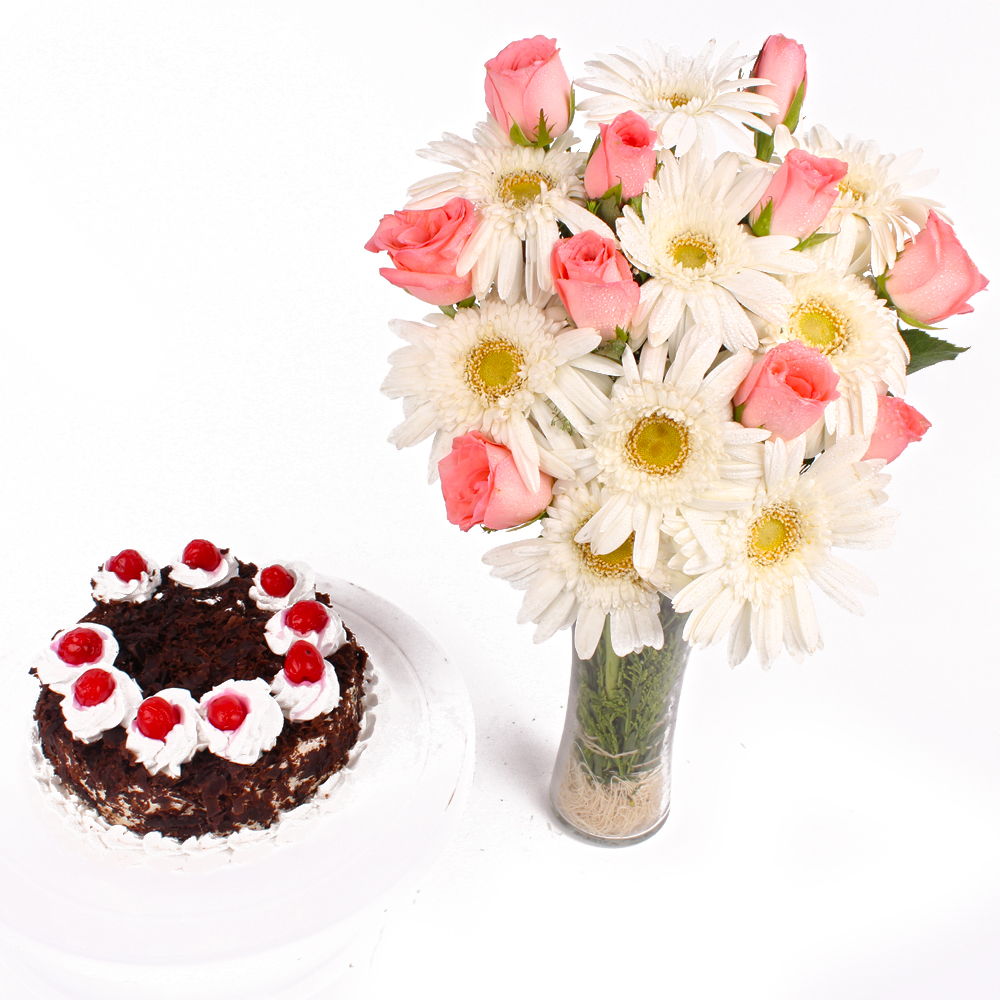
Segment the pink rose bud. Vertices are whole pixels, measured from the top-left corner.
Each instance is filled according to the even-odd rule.
[[[838,182],[846,175],[848,168],[846,163],[838,159],[817,157],[801,149],[792,149],[772,178],[768,187],[751,216],[755,222],[769,201],[773,203],[769,234],[794,236],[801,240],[820,229],[838,195]]]
[[[568,313],[577,327],[588,327],[599,331],[605,340],[613,340],[617,326],[628,329],[639,301],[640,288],[633,278],[628,263],[613,239],[602,237],[589,229],[574,236],[558,241],[552,249],[551,266],[556,289]]]
[[[765,122],[773,128],[782,123],[788,124],[790,129],[797,123],[786,120],[799,88],[807,82],[805,49],[798,43],[778,33],[768,37],[759,53],[752,72],[752,77],[768,79],[771,83],[756,87],[756,92],[775,101],[778,111],[764,118]]]
[[[371,252],[387,251],[396,269],[382,268],[379,273],[394,285],[403,288],[422,300],[436,306],[451,305],[472,295],[471,275],[457,276],[456,271],[457,260],[477,224],[473,204],[462,198],[453,198],[442,207],[424,210],[403,210],[383,217],[376,231],[364,247]]]
[[[549,137],[555,138],[563,134],[569,126],[570,83],[559,56],[555,40],[540,35],[511,43],[485,65],[486,70],[485,93],[489,112],[508,133],[515,122],[529,140],[537,139],[540,118],[543,114]]]
[[[880,396],[878,400],[878,409],[875,427],[865,459],[884,459],[888,462],[893,461],[912,442],[921,440],[931,424],[925,417],[901,398],[889,396]]]
[[[448,520],[465,531],[478,524],[490,529],[503,529],[517,526],[534,518],[546,508],[552,497],[553,477],[541,472],[538,490],[530,491],[525,487],[509,449],[493,442],[481,433],[473,431],[454,439],[451,452],[437,463]]]
[[[622,187],[622,198],[627,200],[642,193],[646,183],[653,177],[656,166],[656,155],[653,145],[658,135],[643,118],[634,112],[628,111],[619,115],[609,124],[600,124],[600,140],[587,165],[584,180],[586,192],[589,198],[596,199],[620,183]]]
[[[741,421],[745,427],[762,427],[770,431],[773,436],[789,440],[805,432],[821,417],[827,404],[839,398],[836,388],[839,378],[826,357],[819,351],[795,340],[775,346],[756,362],[734,395],[733,402],[736,406],[744,405]]]
[[[933,325],[953,315],[971,312],[967,299],[987,287],[988,281],[978,270],[955,235],[953,228],[931,211],[924,229],[905,244],[886,281],[886,288],[895,306],[907,318],[926,325]]]

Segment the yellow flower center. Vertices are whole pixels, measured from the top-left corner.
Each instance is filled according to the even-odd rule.
[[[497,188],[499,197],[511,207],[520,208],[539,197],[544,187],[550,189],[555,185],[554,178],[543,172],[526,170],[505,174],[499,179]]]
[[[628,433],[625,444],[625,453],[632,465],[650,474],[660,476],[674,475],[684,466],[690,451],[689,429],[683,424],[660,413],[654,413],[639,420]]]
[[[838,190],[841,196],[855,203],[863,203],[867,197],[867,192],[856,181],[852,181],[849,177],[846,177],[838,183]]]
[[[828,356],[842,349],[848,339],[848,323],[843,314],[820,299],[810,299],[797,305],[791,315],[790,325],[793,336],[808,346],[815,348]]]
[[[634,535],[630,535],[625,542],[613,551],[606,554],[598,554],[593,551],[588,543],[575,543],[580,554],[582,560],[588,571],[596,575],[608,578],[625,578],[638,581],[639,577],[635,570],[633,562],[633,553]]]
[[[803,536],[801,516],[797,508],[789,503],[778,503],[767,506],[750,526],[747,535],[747,555],[750,560],[761,566],[767,566],[784,561],[801,544]]]
[[[714,264],[718,258],[718,252],[714,243],[706,237],[691,233],[673,238],[668,245],[667,250],[675,263],[686,269],[693,270],[701,270],[710,264]]]
[[[491,402],[515,392],[524,382],[523,372],[524,356],[516,345],[504,338],[492,338],[480,342],[468,356],[465,368],[466,383],[481,396]]]
[[[687,105],[691,100],[690,96],[679,93],[674,93],[670,95],[660,98],[674,109]]]

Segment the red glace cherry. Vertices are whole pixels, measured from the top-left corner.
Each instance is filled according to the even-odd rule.
[[[234,731],[240,727],[249,713],[248,707],[244,700],[236,694],[226,693],[217,696],[209,702],[207,710],[207,718],[210,724],[222,731]]]
[[[78,708],[92,707],[106,702],[114,693],[116,686],[115,680],[109,672],[99,668],[93,668],[84,672],[73,685],[74,700]]]
[[[202,539],[195,539],[188,543],[182,554],[182,562],[191,569],[199,569],[211,572],[217,569],[223,560],[219,548],[209,541]]]
[[[162,697],[154,696],[143,701],[138,710],[136,718],[136,725],[141,734],[150,739],[164,741],[171,730],[182,721],[182,715],[179,708]]]
[[[148,570],[148,564],[136,549],[124,549],[105,563],[105,570],[114,573],[122,582],[129,582],[140,579],[142,573]]]
[[[61,660],[73,666],[77,666],[98,661],[103,653],[104,643],[102,637],[95,630],[81,626],[68,631],[60,639],[56,647],[56,653]]]
[[[295,577],[280,565],[275,564],[267,567],[261,571],[261,586],[268,595],[279,598],[287,596],[295,585]]]
[[[286,611],[284,621],[287,626],[298,634],[303,635],[313,632],[320,632],[327,624],[329,620],[329,613],[318,601],[307,600],[298,602]]]
[[[314,683],[321,680],[324,670],[324,661],[322,656],[313,645],[304,640],[297,640],[289,649],[285,657],[284,666],[284,672],[289,682],[293,684],[299,684],[307,682]]]

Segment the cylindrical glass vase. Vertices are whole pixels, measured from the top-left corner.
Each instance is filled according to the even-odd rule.
[[[666,820],[670,806],[672,745],[680,690],[690,648],[681,635],[686,615],[676,615],[668,598],[660,600],[664,642],[660,650],[650,647],[619,657],[612,648],[608,620],[593,656],[581,661],[574,648],[566,719],[551,786],[552,803],[558,817],[577,835],[606,845],[622,846],[640,841],[654,834]]]

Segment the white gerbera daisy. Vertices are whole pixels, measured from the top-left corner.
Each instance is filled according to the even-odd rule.
[[[733,56],[734,47],[719,55],[713,40],[695,57],[683,55],[675,48],[668,51],[650,44],[646,57],[627,51],[622,54],[611,54],[585,64],[593,75],[577,81],[577,85],[596,94],[580,103],[579,109],[587,114],[590,124],[607,123],[623,112],[634,111],[647,119],[665,148],[674,147],[679,157],[696,147],[713,154],[717,135],[727,139],[731,148],[752,154],[753,143],[751,129],[767,133],[772,131],[761,118],[778,110],[773,101],[747,89],[767,81],[754,78],[739,78],[740,68],[748,62],[747,56]]]
[[[551,249],[560,237],[558,223],[564,223],[573,233],[591,229],[608,238],[613,235],[606,225],[586,209],[582,176],[587,156],[568,149],[576,140],[570,131],[559,137],[548,150],[515,145],[492,118],[474,129],[475,142],[448,133],[419,154],[448,163],[458,169],[417,183],[410,188],[410,208],[438,207],[454,197],[464,197],[475,205],[480,222],[456,263],[459,276],[472,272],[474,293],[482,300],[495,281],[498,297],[508,302],[524,294],[532,303],[553,289],[550,262]]]
[[[837,242],[851,248],[852,270],[862,271],[869,267],[874,275],[879,276],[892,266],[907,237],[919,231],[926,222],[929,210],[941,207],[937,202],[909,194],[911,190],[924,184],[934,176],[934,171],[912,172],[920,156],[919,150],[900,156],[881,153],[874,141],[865,141],[849,136],[842,142],[838,141],[823,126],[814,126],[799,143],[814,155],[839,159],[848,165],[848,173],[839,183],[839,195],[823,227],[827,231],[838,231]]]
[[[404,399],[405,420],[389,437],[401,449],[435,434],[431,457],[431,477],[435,477],[437,461],[448,453],[454,437],[472,430],[480,430],[510,449],[525,485],[536,490],[539,484],[539,468],[556,477],[573,477],[572,456],[560,457],[563,450],[555,445],[570,438],[553,424],[552,402],[562,413],[586,421],[602,411],[610,378],[621,370],[614,362],[589,354],[602,340],[595,330],[572,328],[530,304],[489,301],[478,308],[460,309],[454,317],[430,316],[427,324],[396,320],[392,328],[410,344],[389,356],[392,368],[381,389],[390,397]]]
[[[763,195],[771,177],[768,169],[729,152],[710,165],[693,156],[679,160],[667,153],[655,180],[650,182],[643,197],[641,216],[626,206],[617,227],[624,253],[635,266],[651,276],[642,286],[636,320],[655,347],[684,330],[687,313],[702,335],[732,350],[757,346],[757,333],[747,311],[774,322],[780,319],[789,299],[788,289],[772,275],[807,272],[814,267],[812,261],[792,248],[799,242],[791,236],[754,237],[740,222]]]
[[[908,348],[898,332],[895,315],[877,296],[868,280],[844,272],[843,267],[820,255],[821,265],[816,272],[787,280],[791,301],[782,322],[766,326],[760,333],[761,348],[767,349],[787,340],[797,340],[822,352],[840,377],[837,387],[840,398],[826,407],[824,417],[827,431],[838,436],[871,436],[877,415],[877,399],[882,382],[894,395],[904,395],[906,388],[905,374],[909,358]]]
[[[691,612],[683,636],[699,646],[714,643],[730,632],[730,662],[741,663],[753,643],[765,667],[785,648],[796,658],[821,648],[821,637],[809,585],[813,583],[850,611],[863,613],[854,592],[874,589],[860,572],[831,553],[833,547],[871,547],[888,543],[894,513],[880,509],[888,476],[881,473],[882,461],[859,461],[867,446],[863,439],[841,439],[802,473],[804,436],[789,442],[776,439],[765,444],[764,478],[753,506],[715,519],[702,515],[674,525],[674,539],[682,552],[670,564],[696,577],[673,598],[677,612]]]
[[[718,354],[712,342],[688,336],[683,342],[664,377],[665,348],[645,347],[640,369],[627,351],[623,358],[623,377],[617,380],[604,413],[584,435],[591,463],[580,470],[584,478],[594,477],[605,489],[602,505],[576,536],[577,542],[590,544],[594,552],[603,554],[619,548],[630,537],[634,537],[633,562],[640,575],[652,573],[659,559],[663,519],[689,507],[707,510],[729,510],[751,503],[761,472],[762,442],[769,432],[742,426],[732,420],[732,395],[751,367],[752,357],[746,351],[723,362],[706,379],[706,372]]]
[[[668,570],[666,557],[661,558],[654,573],[643,579],[632,564],[632,538],[610,554],[596,554],[588,544],[574,540],[580,528],[603,503],[599,491],[576,486],[557,495],[542,522],[542,533],[538,538],[510,543],[488,552],[483,558],[495,575],[509,581],[515,588],[527,591],[517,621],[536,621],[535,642],[542,642],[559,630],[576,623],[575,645],[578,655],[585,660],[594,653],[606,619],[610,614],[612,647],[618,655],[626,655],[645,646],[661,648],[664,641],[659,613],[661,592],[670,594],[685,578]]]

